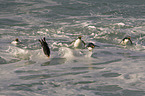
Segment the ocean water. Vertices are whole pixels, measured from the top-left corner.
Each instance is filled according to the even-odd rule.
[[[145,0],[1,0],[0,3],[0,96],[145,96]],[[82,36],[83,41],[87,43],[91,42],[100,47],[95,47],[92,52],[87,49],[74,49],[69,47],[70,43],[79,36]],[[51,50],[51,54],[50,58],[45,57],[40,44],[38,40],[45,37],[48,44]],[[124,46],[120,45],[121,40],[126,36],[130,36],[133,43],[133,46]],[[18,37],[22,44],[14,45],[10,43]]]

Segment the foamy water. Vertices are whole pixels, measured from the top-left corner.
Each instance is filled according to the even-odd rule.
[[[0,95],[3,96],[144,96],[145,92],[144,88],[145,86],[145,75],[144,71],[145,55],[144,28],[145,30],[144,23],[144,1],[112,1],[96,1],[90,0],[86,1],[80,0],[81,1],[73,0],[66,1],[52,0],[39,0],[37,1],[16,0],[12,1],[1,1],[0,11],[1,9],[0,22],[0,78]],[[74,39],[81,35],[86,44],[93,42],[97,46],[92,51],[88,51],[88,49],[75,49],[69,46]],[[48,44],[51,50],[51,54],[50,58],[46,57],[43,52],[40,44],[38,40],[45,37]],[[124,46],[120,45],[121,40],[126,36],[130,36],[133,43],[133,46]],[[18,37],[21,43],[17,45],[10,43]]]

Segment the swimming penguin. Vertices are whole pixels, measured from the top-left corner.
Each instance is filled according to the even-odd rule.
[[[92,51],[95,46],[93,43],[89,43],[86,47],[87,47],[89,51]]]
[[[49,58],[50,56],[50,49],[45,39],[45,36],[43,39],[39,40],[40,43],[43,49],[44,54]]]
[[[125,45],[132,45],[133,44],[131,40],[131,37],[130,36],[123,38],[123,39],[120,44]]]
[[[82,36],[79,36],[77,40],[73,41],[73,44],[74,48],[84,48],[85,47],[85,43],[82,39],[81,40]]]
[[[15,40],[10,43],[16,45],[21,42],[19,40],[17,37]]]

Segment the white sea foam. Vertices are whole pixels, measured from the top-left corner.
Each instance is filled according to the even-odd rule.
[[[125,26],[125,24],[121,22],[120,23],[116,23],[113,25],[124,26]]]
[[[17,0],[10,2],[7,0],[2,0],[0,5],[6,5],[1,9],[0,26],[1,24],[0,35],[0,60],[5,63],[0,63],[0,95],[13,95],[18,96],[22,95],[31,96],[61,96],[107,96],[144,96],[145,92],[145,76],[144,72],[145,66],[144,67],[145,59],[145,36],[144,17],[143,1],[130,2],[130,1],[126,2],[122,0],[123,3],[118,2],[114,2],[114,0],[106,0],[102,1],[98,0],[86,0],[82,2],[79,0],[57,0],[53,1],[49,0]],[[91,42],[100,46],[94,48],[91,52],[86,49],[74,49],[68,45],[80,35],[83,36],[83,39],[87,44]],[[43,37],[46,37],[46,40],[51,50],[50,59],[45,55],[38,40]],[[133,43],[133,46],[123,46],[119,44],[122,38],[129,35]],[[13,39],[19,37],[23,43],[22,46],[9,44]]]

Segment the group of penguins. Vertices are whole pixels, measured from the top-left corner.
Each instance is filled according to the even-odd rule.
[[[95,46],[98,46],[92,43],[88,43],[86,46],[86,43],[82,40],[82,36],[79,36],[76,40],[72,41],[71,46],[72,44],[73,48],[77,49],[88,48],[89,51],[92,51]],[[49,59],[50,55],[50,49],[46,41],[45,37],[41,39],[39,39],[39,41],[40,43],[44,53]],[[120,44],[125,45],[129,44],[132,45],[133,44],[131,40],[131,37],[129,36],[124,38],[123,38],[121,42],[120,43]],[[16,37],[15,41],[11,42],[14,44],[16,44],[20,43],[19,39],[17,38]]]

